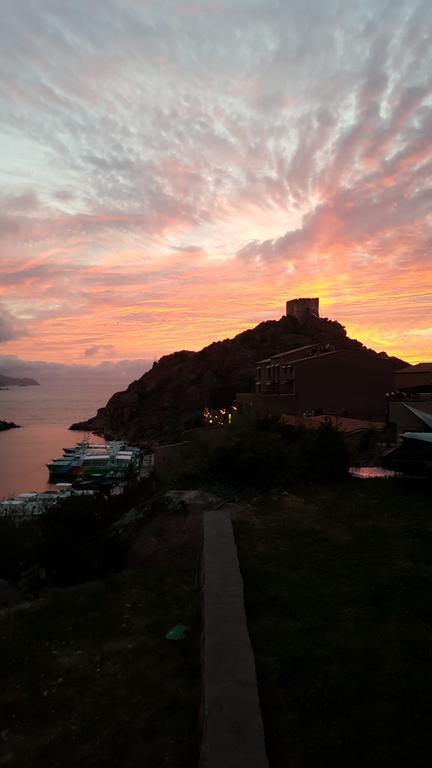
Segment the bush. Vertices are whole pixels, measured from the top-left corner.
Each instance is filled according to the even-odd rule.
[[[184,465],[180,476],[175,480],[190,483],[216,483],[241,488],[247,487],[265,489],[286,487],[294,482],[301,481],[333,482],[344,479],[348,472],[348,453],[341,433],[330,425],[325,425],[316,430],[308,430],[301,428],[285,427],[271,421],[267,420],[250,426],[233,425],[224,440],[216,446],[200,446],[195,448],[190,458]]]
[[[40,528],[34,521],[23,521],[18,525],[9,517],[0,518],[0,579],[7,580],[17,584],[21,577],[22,573],[32,566],[37,561],[42,539]]]
[[[108,529],[112,519],[109,502],[91,497],[72,498],[64,501],[62,505],[48,510],[41,523],[43,540],[39,560],[46,569],[48,580],[62,586],[102,577],[111,571],[121,567],[121,552],[116,542],[108,534]]]
[[[153,491],[152,480],[143,480],[128,485],[122,495],[106,498],[102,495],[71,497],[50,508],[40,517],[17,524],[10,518],[0,518],[0,579],[19,585],[24,591],[37,592],[36,587],[46,584],[64,586],[102,577],[122,567],[124,553],[119,539],[111,535],[112,525],[142,497],[151,495]],[[43,574],[41,584],[38,574]]]
[[[317,430],[304,430],[301,439],[306,465],[309,471],[309,477],[305,478],[321,482],[336,482],[344,479],[348,476],[349,462],[349,453],[341,432],[328,424],[324,424]]]

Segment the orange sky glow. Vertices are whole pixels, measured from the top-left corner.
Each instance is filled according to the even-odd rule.
[[[376,349],[413,363],[432,359],[432,157],[431,16],[424,3],[401,0],[390,8],[385,2],[311,3],[307,13],[303,4],[217,0],[197,14],[195,4],[181,0],[183,14],[173,13],[173,2],[137,5],[133,2],[75,3],[59,2],[55,10],[19,1],[13,6],[0,34],[0,99],[3,118],[0,135],[3,152],[0,204],[0,356],[74,364],[140,359],[151,360],[180,349],[196,349],[282,315],[287,298],[319,295],[321,315],[342,322],[351,336]]]

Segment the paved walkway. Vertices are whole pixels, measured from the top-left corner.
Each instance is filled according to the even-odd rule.
[[[203,567],[204,635],[204,734],[201,761],[202,768],[269,768],[264,743],[264,733],[257,690],[254,658],[248,632],[243,596],[243,585],[229,511],[226,507],[222,510],[205,511],[204,516]]]

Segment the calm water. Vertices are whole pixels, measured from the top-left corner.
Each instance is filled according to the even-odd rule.
[[[39,491],[48,489],[48,471],[45,465],[49,460],[62,454],[62,449],[72,445],[83,437],[85,433],[68,431],[68,426],[75,421],[84,420],[96,414],[97,408],[105,405],[110,396],[115,392],[125,388],[129,382],[122,380],[110,381],[87,379],[68,381],[60,380],[43,383],[38,387],[23,387],[0,391],[0,419],[14,422],[21,425],[20,429],[0,432],[0,499],[26,491]],[[92,436],[92,442],[103,441]]]

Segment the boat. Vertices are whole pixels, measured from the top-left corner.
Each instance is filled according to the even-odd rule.
[[[87,441],[81,441],[71,448],[64,448],[62,457],[51,460],[47,465],[50,476],[50,480],[55,481],[59,479],[83,477],[100,477],[108,476],[112,478],[123,478],[130,472],[138,473],[140,467],[141,459],[141,453],[139,449],[127,446],[123,441],[110,441],[104,444],[91,444]]]
[[[89,489],[84,491],[79,490],[75,491],[69,483],[59,483],[55,489],[48,491],[22,493],[11,499],[0,501],[0,517],[9,517],[16,523],[37,518],[44,514],[47,510],[57,505],[70,496],[75,495],[89,494],[94,495],[97,491]]]
[[[63,454],[69,454],[74,453],[82,450],[86,450],[89,448],[100,448],[105,446],[105,443],[90,443],[88,434],[81,440],[76,442],[74,446],[70,447],[70,446],[63,448]]]
[[[54,459],[46,465],[49,471],[50,479],[55,479],[61,477],[70,477],[79,474],[82,461],[81,460],[81,456],[74,454],[69,457],[65,457],[60,459]]]

